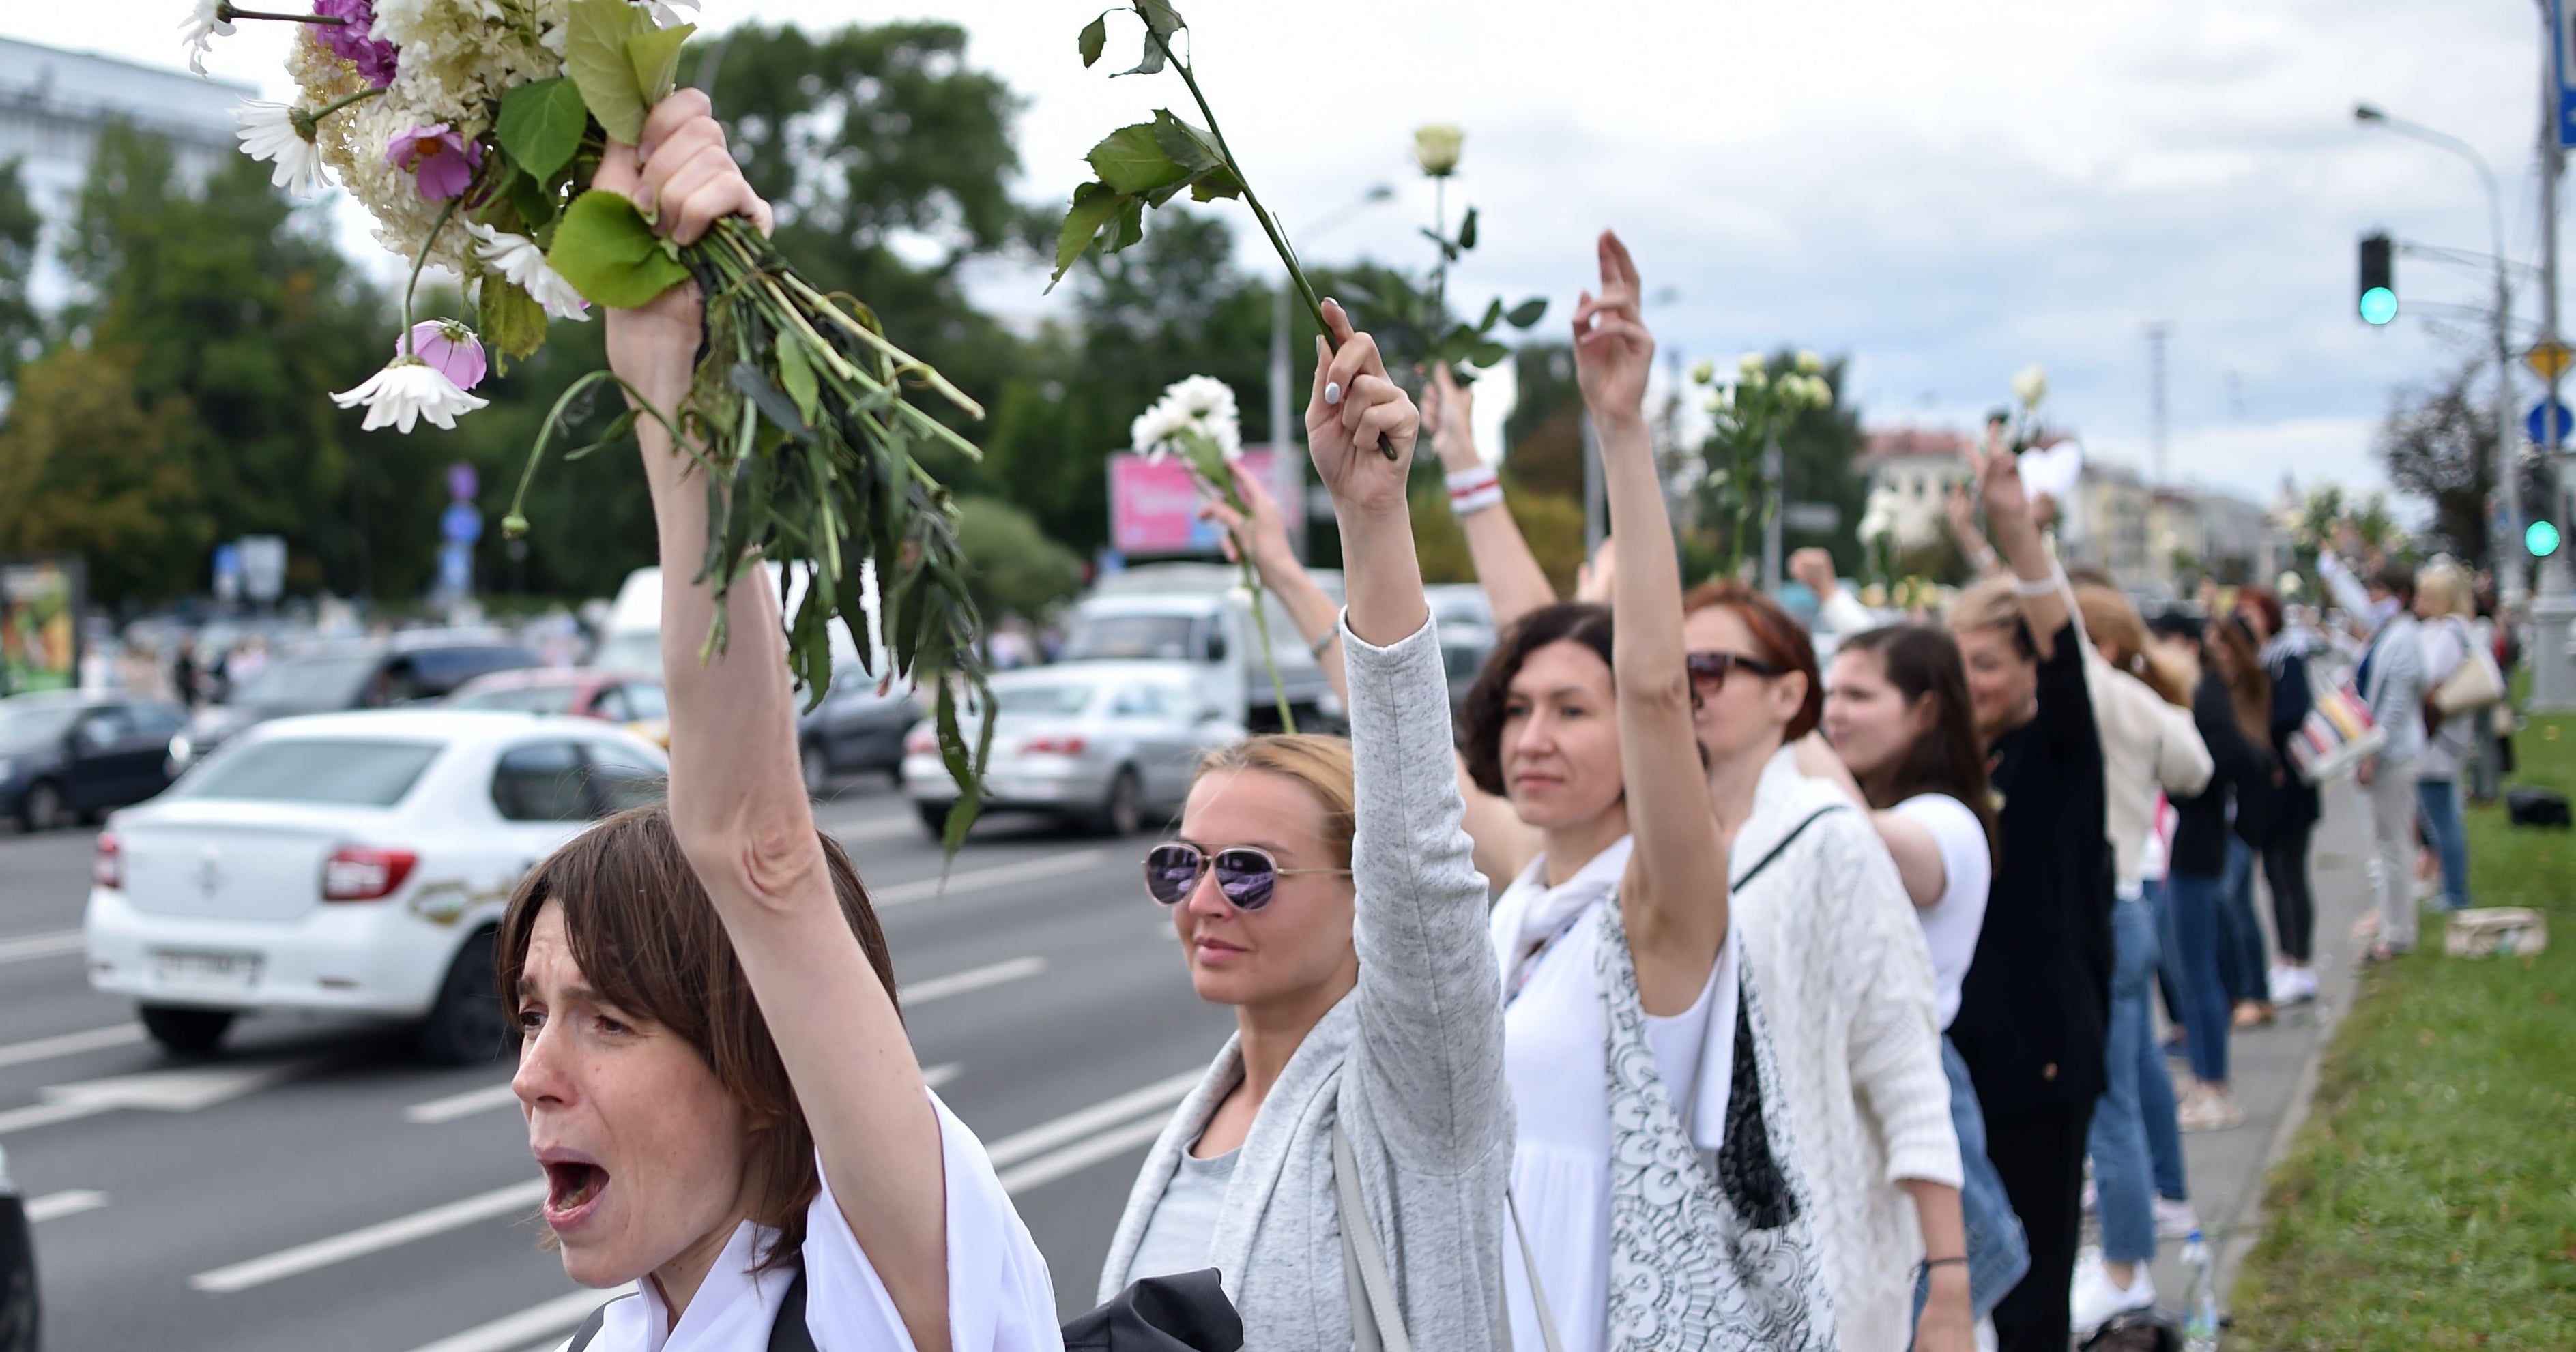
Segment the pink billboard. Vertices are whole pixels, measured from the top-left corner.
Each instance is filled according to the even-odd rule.
[[[1151,463],[1129,451],[1113,453],[1108,462],[1112,547],[1127,556],[1182,555],[1220,555],[1221,530],[1212,523],[1199,521],[1197,513],[1204,498],[1189,469],[1176,458]],[[1271,446],[1245,447],[1242,464],[1271,488],[1293,533],[1303,513],[1302,475],[1298,492],[1282,492],[1274,475],[1276,460]]]

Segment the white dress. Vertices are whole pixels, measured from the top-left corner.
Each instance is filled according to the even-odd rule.
[[[1002,1189],[979,1139],[932,1094],[939,1121],[947,1196],[950,1344],[958,1352],[1041,1352],[1062,1347],[1052,1284],[1043,1258]],[[777,1233],[746,1220],[736,1230],[673,1328],[654,1282],[642,1281],[638,1296],[612,1302],[588,1352],[765,1352],[777,1312],[795,1275],[795,1265],[756,1274],[752,1267]],[[915,1345],[883,1283],[856,1241],[827,1183],[808,1208],[807,1233],[801,1257],[806,1278],[805,1319],[818,1352],[909,1352]]]
[[[1504,1055],[1518,1125],[1511,1189],[1565,1352],[1595,1352],[1605,1344],[1610,1250],[1610,1127],[1608,1119],[1608,1032],[1596,975],[1600,912],[1624,871],[1633,843],[1624,837],[1555,889],[1543,884],[1544,857],[1532,863],[1500,898],[1489,922],[1507,991]],[[1703,1151],[1721,1144],[1732,1072],[1737,993],[1734,941],[1729,938],[1695,1007],[1679,1016],[1647,1018],[1659,1068]],[[1507,1239],[1504,1268],[1514,1348],[1544,1347],[1517,1242]],[[1542,944],[1545,949],[1524,969],[1524,957]]]

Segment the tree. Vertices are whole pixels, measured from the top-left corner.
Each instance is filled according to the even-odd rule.
[[[2493,566],[2487,504],[2495,489],[2496,429],[2492,402],[2473,390],[2481,363],[2469,362],[2431,387],[2400,391],[2378,435],[2378,451],[2397,490],[2429,501],[2434,509],[2429,533],[2449,552],[2479,568]]]
[[[42,318],[28,295],[28,286],[36,265],[42,222],[26,191],[19,159],[0,163],[0,383],[12,382],[21,363],[32,358],[43,333]]]
[[[989,623],[1011,614],[1034,619],[1075,594],[1082,584],[1082,559],[1046,537],[1032,517],[1007,503],[986,496],[959,499],[958,540],[971,568],[967,584],[980,612]]]
[[[197,481],[179,450],[187,434],[187,401],[176,394],[147,402],[136,389],[137,354],[132,348],[63,348],[23,369],[7,425],[0,433],[0,555],[78,554],[86,557],[91,594],[106,605],[191,591],[215,526],[200,504]]]

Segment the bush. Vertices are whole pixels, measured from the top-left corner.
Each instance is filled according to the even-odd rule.
[[[968,590],[988,625],[1007,613],[1036,618],[1074,595],[1083,583],[1083,562],[1076,554],[1048,538],[1030,515],[998,499],[970,496],[959,499],[958,540],[969,567]]]

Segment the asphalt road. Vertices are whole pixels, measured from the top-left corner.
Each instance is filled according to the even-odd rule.
[[[127,1004],[86,989],[78,940],[93,835],[77,830],[36,837],[0,833],[0,1145],[33,1213],[48,1352],[188,1347],[203,1352],[521,1352],[554,1347],[602,1296],[576,1288],[537,1242],[538,1183],[504,1065],[446,1070],[421,1065],[386,1029],[281,1015],[245,1020],[215,1063],[172,1062],[144,1040]],[[1088,1309],[1110,1233],[1147,1143],[1232,1026],[1228,1015],[1195,999],[1162,911],[1143,896],[1136,866],[1146,839],[1102,840],[1002,818],[980,828],[938,895],[939,855],[896,795],[874,786],[845,792],[818,815],[851,849],[882,908],[917,1052],[948,1103],[981,1135],[1052,1268],[1063,1313]]]

